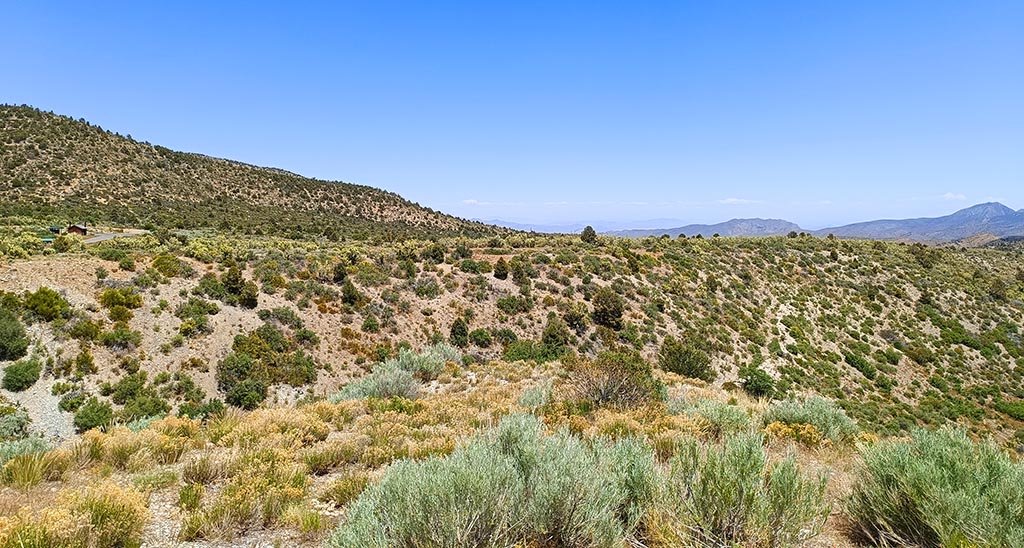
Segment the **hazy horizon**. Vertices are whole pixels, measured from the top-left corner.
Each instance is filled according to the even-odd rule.
[[[672,218],[645,219],[617,221],[611,220],[594,219],[555,223],[537,222],[522,222],[514,220],[497,218],[472,218],[471,220],[481,221],[506,226],[517,225],[559,228],[557,227],[575,228],[591,225],[599,231],[609,231],[635,229],[641,230],[648,229],[664,229],[677,228],[688,225],[713,225],[740,219],[780,220],[792,222],[798,225],[803,229],[814,231],[851,224],[881,220],[904,220],[918,217],[866,218],[847,222],[829,223],[819,225],[807,225],[788,218],[766,216],[754,216],[750,217],[732,217],[706,221],[691,221],[686,219]],[[919,216],[929,218],[947,216],[961,210],[992,202],[997,202],[1016,211],[1022,210],[997,200],[986,202],[981,202],[973,204],[965,204],[950,210],[932,215]]]
[[[751,217],[786,219],[811,229],[875,219],[941,216],[980,202],[999,201],[1014,207],[1024,204],[1024,58],[1024,4],[1006,2],[821,5],[810,1],[779,5],[657,2],[622,9],[589,3],[492,5],[391,3],[288,6],[180,4],[173,7],[57,3],[10,5],[1,44],[17,54],[0,59],[0,102],[31,105],[89,121],[104,128],[167,147],[284,169],[307,176],[380,187],[435,209],[467,218],[550,225],[667,219],[706,224]]]

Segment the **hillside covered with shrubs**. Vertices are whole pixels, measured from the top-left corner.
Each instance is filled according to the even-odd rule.
[[[215,228],[253,234],[277,234],[384,240],[434,234],[490,235],[503,229],[450,216],[410,202],[393,193],[366,186],[310,179],[277,169],[264,168],[197,154],[183,153],[116,134],[84,121],[23,106],[0,105],[0,217],[27,217],[48,219],[50,223],[86,222],[144,226],[163,226],[187,229]]]
[[[620,547],[625,546],[1018,546],[1023,542],[1020,456],[1024,442],[1024,349],[1020,332],[1024,295],[1020,250],[964,249],[825,238],[617,238],[507,234],[479,238],[445,237],[392,244],[198,234],[173,229],[86,246],[73,237],[59,250],[32,240],[32,224],[0,231],[0,364],[3,370],[0,413],[1,546],[76,546],[266,544],[345,547],[486,546]]]

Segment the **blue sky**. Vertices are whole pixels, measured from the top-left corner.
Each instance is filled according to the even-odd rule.
[[[1024,2],[949,1],[853,2],[394,2],[368,1],[327,3],[175,2],[170,8],[142,2],[16,2],[4,8],[4,33],[0,34],[0,102],[28,104],[91,121],[113,131],[169,147],[287,169],[304,175],[382,187],[428,206],[466,217],[540,223],[668,218],[704,223],[749,216],[788,218],[810,228],[873,218],[944,214],[973,203],[997,199],[1016,209],[1024,206]]]

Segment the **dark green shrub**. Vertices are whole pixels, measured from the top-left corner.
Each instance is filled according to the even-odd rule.
[[[588,225],[583,230],[581,233],[580,238],[584,243],[592,244],[597,242],[597,234],[594,228]]]
[[[595,324],[617,330],[621,329],[623,324],[622,318],[625,306],[623,299],[610,287],[602,287],[593,295],[593,320]]]
[[[905,355],[918,364],[923,365],[930,363],[934,360],[934,354],[928,347],[923,344],[914,342],[908,345],[902,350]]]
[[[531,299],[527,297],[509,296],[498,298],[496,305],[497,304],[498,309],[507,314],[512,315],[527,312],[532,309],[533,304]]]
[[[563,315],[563,318],[567,326],[578,334],[582,334],[586,328],[588,315],[585,307],[577,303],[568,308]]]
[[[73,324],[69,329],[68,334],[73,338],[83,341],[93,341],[99,338],[102,331],[101,326],[96,322],[90,319],[84,319]]]
[[[759,367],[753,366],[748,366],[740,369],[740,378],[743,390],[753,397],[762,398],[772,398],[775,393],[775,381],[768,373]]]
[[[563,356],[569,349],[572,339],[572,335],[566,323],[559,317],[551,313],[548,317],[547,322],[542,332],[541,343],[544,347],[548,357],[555,358]]]
[[[219,390],[224,391],[229,391],[243,380],[255,374],[255,368],[256,364],[254,358],[249,354],[242,352],[232,352],[217,364],[216,377]]]
[[[355,306],[363,300],[363,296],[349,279],[346,279],[342,288],[341,299],[343,303],[351,306]]]
[[[109,395],[114,404],[123,405],[143,394],[146,388],[147,380],[147,373],[143,370],[138,372],[126,375],[108,389],[110,391],[104,391],[104,395]]]
[[[266,323],[249,334],[236,336],[232,346],[232,352],[217,365],[216,377],[218,389],[226,393],[225,401],[234,405],[238,402],[251,407],[262,401],[270,384],[283,383],[300,386],[314,382],[317,376],[317,367],[312,358],[302,350],[294,337],[290,337],[272,324]],[[257,381],[238,388],[246,380]]]
[[[212,273],[205,273],[200,279],[193,293],[198,295],[202,295],[223,301],[226,299],[227,293],[222,282]]]
[[[103,428],[110,424],[113,419],[113,410],[110,404],[99,400],[95,397],[90,397],[78,410],[75,414],[74,419],[74,424],[78,432],[82,433],[94,428]]]
[[[100,337],[100,342],[105,346],[114,350],[122,351],[129,350],[137,346],[141,343],[141,334],[137,331],[132,330],[123,324],[115,324],[114,328],[110,331],[104,332]]]
[[[88,348],[83,348],[76,357],[74,362],[76,373],[83,376],[96,373],[98,370],[93,356]]]
[[[1012,401],[997,400],[994,404],[995,409],[1002,413],[1006,414],[1020,421],[1024,421],[1024,400]]]
[[[380,330],[380,324],[378,319],[374,314],[370,313],[365,318],[361,326],[361,330],[367,333],[378,333]]]
[[[496,279],[503,280],[507,279],[509,274],[509,269],[507,261],[501,256],[496,262],[494,266],[493,275]]]
[[[262,380],[255,378],[248,378],[243,380],[229,390],[226,395],[226,401],[230,404],[248,410],[255,409],[266,397],[267,386]]]
[[[219,416],[223,414],[225,410],[224,403],[218,399],[214,399],[205,403],[201,403],[190,401],[186,401],[179,406],[178,413],[181,416],[185,416],[197,419],[204,419]]]
[[[447,247],[438,242],[434,242],[424,249],[420,254],[421,259],[436,264],[443,263],[447,252]]]
[[[449,339],[454,346],[461,348],[465,348],[469,342],[469,332],[467,322],[462,318],[456,318],[452,324],[450,330],[450,335]]]
[[[42,364],[38,357],[33,357],[16,362],[6,367],[4,371],[3,384],[4,389],[14,392],[19,392],[27,389],[33,385],[39,380],[42,369]]]
[[[713,381],[717,375],[711,365],[710,357],[703,351],[691,345],[687,345],[671,337],[666,337],[659,351],[659,366],[664,370],[688,377],[699,379],[709,382]]]
[[[847,353],[844,358],[846,362],[860,372],[867,378],[871,380],[875,379],[877,375],[877,369],[875,365],[870,362],[867,358],[859,354]]]
[[[238,300],[239,304],[242,308],[253,309],[258,306],[258,302],[259,288],[253,281],[249,280],[244,283],[240,292]]]
[[[134,313],[129,309],[122,305],[117,305],[109,308],[108,315],[109,319],[114,322],[128,322],[134,317]]]
[[[304,325],[303,321],[293,309],[288,307],[278,307],[271,309],[266,309],[258,311],[258,316],[261,320],[266,321],[273,320],[283,325],[296,329],[302,329]]]
[[[221,278],[221,282],[226,292],[236,296],[240,294],[244,285],[245,281],[239,266],[232,264]]]
[[[332,269],[332,281],[337,284],[345,282],[348,276],[347,268],[347,264],[344,262],[335,263]]]
[[[154,257],[152,264],[153,268],[157,270],[162,275],[169,278],[181,276],[190,277],[194,272],[192,268],[175,256],[166,254]]]
[[[486,348],[490,347],[493,341],[491,333],[485,329],[475,329],[470,332],[468,336],[469,342],[480,348]]]
[[[100,304],[104,307],[110,309],[117,306],[122,306],[131,309],[137,309],[141,307],[143,303],[142,297],[134,288],[128,287],[114,289],[107,289],[102,292],[99,299]]]
[[[20,359],[26,355],[30,340],[29,342],[26,330],[14,313],[4,308],[0,308],[0,361],[8,361]]]
[[[27,294],[24,299],[24,307],[46,321],[51,321],[60,317],[64,316],[70,312],[70,307],[67,301],[57,292],[47,287],[40,287],[35,292]]]
[[[535,341],[529,340],[514,340],[506,345],[503,355],[504,359],[509,362],[524,361],[531,361],[544,362],[549,361],[549,351],[545,346]]]
[[[518,336],[512,329],[506,327],[493,329],[492,334],[495,340],[496,340],[503,345],[508,345],[518,340]]]
[[[133,420],[151,417],[156,417],[165,415],[170,409],[170,405],[167,401],[152,393],[146,393],[132,399],[125,405],[120,414],[121,420],[128,422]]]

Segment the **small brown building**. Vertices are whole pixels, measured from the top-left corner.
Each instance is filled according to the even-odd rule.
[[[69,226],[67,230],[67,234],[78,234],[83,236],[87,235],[87,227],[83,224],[75,224]]]

